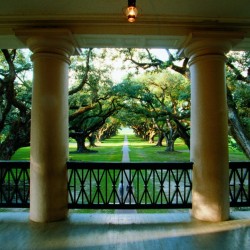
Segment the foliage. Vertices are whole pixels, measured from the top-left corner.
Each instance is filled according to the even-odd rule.
[[[137,135],[153,143],[155,134],[163,134],[169,143],[167,150],[173,151],[172,147],[175,139],[180,136],[181,138],[189,129],[190,105],[190,92],[189,83],[187,79],[171,70],[157,70],[157,72],[153,71],[148,71],[134,78],[130,77],[126,79],[114,88],[116,92],[121,98],[127,97],[123,104],[125,111],[121,118],[124,123],[132,127]]]
[[[1,49],[0,58],[0,130],[1,134],[0,139],[0,159],[10,159],[11,155],[19,148],[29,144],[29,133],[31,105],[31,82],[28,78],[27,75],[31,69],[31,64],[28,59],[29,55],[26,51]]]
[[[227,80],[228,86],[232,94],[233,100],[237,110],[240,120],[249,139],[250,137],[250,98],[249,100],[250,92],[250,52],[232,52],[228,54],[228,61]]]
[[[74,72],[75,84],[69,92],[70,93],[69,104],[70,109],[69,113],[70,131],[70,136],[76,139],[78,143],[78,152],[88,152],[85,143],[86,137],[92,142],[91,146],[95,146],[94,139],[99,130],[103,131],[102,127],[107,123],[109,117],[116,113],[120,108],[118,104],[119,102],[118,98],[113,95],[112,89],[114,84],[110,78],[110,74],[111,68],[106,68],[104,62],[102,61],[106,59],[106,55],[105,51],[90,49],[84,53],[86,57],[87,55],[86,66],[82,65],[83,60],[81,56],[75,59],[75,61],[72,65],[72,69]]]
[[[227,69],[228,74],[227,81],[227,98],[229,123],[230,133],[241,148],[248,158],[250,158],[249,119],[249,103],[244,101],[243,105],[245,110],[239,113],[240,106],[239,102],[240,98],[237,98],[237,91],[239,96],[243,95],[247,96],[248,92],[246,89],[249,89],[250,77],[249,52],[232,52],[228,54]],[[188,78],[189,78],[189,71],[187,66],[189,58],[181,58],[173,51],[166,49],[168,56],[168,58],[164,61],[158,59],[152,54],[150,50],[146,49],[143,55],[140,50],[137,54],[135,49],[128,49],[126,52],[127,60],[130,60],[135,66],[145,70],[149,70],[157,72],[160,70],[170,68],[175,71]],[[175,123],[179,124],[179,131],[188,146],[189,143],[189,134],[179,121],[175,119]],[[236,87],[235,89],[229,86],[230,82],[234,82]],[[243,92],[238,90],[243,88],[239,85],[243,84],[246,86]],[[244,106],[246,102],[248,106]],[[250,101],[245,98],[242,99]]]
[[[250,52],[231,52],[228,54],[227,69],[227,93],[228,101],[229,123],[229,131],[231,135],[246,155],[250,158],[250,104],[249,100],[250,88]]]
[[[82,55],[72,58],[70,69],[69,112],[69,119],[70,135],[78,141],[80,151],[86,150],[85,143],[86,138],[95,146],[95,137],[99,142],[116,134],[121,125],[132,127],[137,135],[153,143],[155,138],[159,139],[156,145],[161,146],[163,138],[167,141],[166,150],[174,150],[174,141],[179,137],[183,139],[189,148],[190,142],[189,130],[190,126],[190,95],[188,59],[179,57],[176,51],[166,49],[168,58],[161,60],[148,49],[91,49],[82,49]],[[30,116],[31,104],[31,84],[29,73],[31,69],[28,51],[14,50],[2,50],[0,57],[0,149],[2,159],[9,159],[14,152],[21,146],[29,145]],[[248,155],[250,131],[250,108],[249,97],[250,91],[249,87],[250,79],[250,52],[232,52],[228,54],[227,69],[227,77],[229,122],[231,135],[244,152]],[[115,59],[122,69],[126,70],[126,74],[118,77],[112,74],[116,70]],[[81,132],[81,141],[76,135]]]

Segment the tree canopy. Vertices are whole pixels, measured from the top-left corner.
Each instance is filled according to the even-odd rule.
[[[1,132],[0,141],[0,159],[9,159],[15,152],[18,148],[29,145],[30,131],[30,121],[31,99],[31,81],[27,77],[27,72],[31,70],[32,67],[27,55],[19,50],[12,50],[2,49],[0,56],[0,134]]]
[[[188,58],[181,58],[172,50],[165,50],[167,56],[163,59],[158,58],[152,50],[146,49],[91,49],[82,49],[82,55],[71,58],[69,96],[69,135],[78,142],[78,152],[88,152],[84,141],[89,140],[91,146],[95,146],[95,139],[101,140],[115,134],[120,126],[130,126],[137,135],[153,144],[156,134],[158,139],[156,145],[161,146],[164,138],[166,142],[166,151],[173,151],[176,138],[182,138],[188,147],[190,147],[190,87],[188,63]],[[30,52],[21,50],[6,50],[2,49],[0,56],[0,159],[9,159],[18,148],[29,145],[30,137],[30,120],[32,84],[31,79],[32,65],[29,60]],[[250,159],[250,112],[249,108],[250,80],[250,52],[229,52],[227,63],[227,83],[229,122],[229,135]]]

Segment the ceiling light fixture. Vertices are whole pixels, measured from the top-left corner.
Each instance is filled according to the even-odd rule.
[[[136,7],[136,0],[128,0],[128,6],[125,13],[126,13],[127,19],[128,17],[128,22],[135,22],[136,16],[137,18],[138,11]]]

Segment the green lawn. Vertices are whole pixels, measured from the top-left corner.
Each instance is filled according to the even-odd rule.
[[[179,138],[175,144],[175,152],[170,153],[165,151],[165,147],[156,147],[155,144],[150,144],[146,141],[142,140],[134,135],[128,130],[123,131],[123,133],[116,136],[110,139],[106,140],[101,143],[97,143],[97,147],[91,149],[99,152],[93,153],[81,153],[83,154],[76,153],[76,143],[72,142],[69,143],[69,160],[74,161],[81,161],[104,162],[121,162],[122,158],[122,150],[124,138],[124,134],[128,136],[129,146],[130,151],[129,154],[131,162],[189,162],[189,151],[186,145]],[[29,160],[30,156],[30,147],[25,147],[18,150],[12,158],[12,160]],[[237,150],[230,149],[230,161],[248,161],[248,160],[243,153]],[[115,211],[111,209],[105,210],[81,209],[76,210],[72,210],[73,212],[90,213],[114,213]],[[169,211],[165,209],[161,210],[156,210],[138,210],[137,213],[152,213],[166,212]]]
[[[175,152],[166,152],[164,147],[156,147],[155,144],[150,144],[146,141],[142,140],[134,135],[128,130],[123,130],[123,133],[111,138],[106,140],[101,143],[96,143],[98,147],[90,149],[92,150],[99,151],[95,153],[76,153],[76,143],[70,142],[69,145],[69,160],[80,161],[107,162],[120,162],[122,159],[122,149],[124,137],[124,133],[128,136],[129,146],[130,151],[129,154],[131,162],[185,162],[189,161],[190,154],[188,149],[186,145],[178,138],[175,144]],[[30,147],[25,147],[18,150],[12,158],[12,160],[30,160]],[[229,157],[230,161],[248,161],[247,157],[241,152],[237,150],[229,149]]]
[[[81,153],[83,154],[76,153],[76,149],[77,147],[76,143],[70,143],[69,146],[69,160],[80,161],[85,161],[106,162],[117,162],[121,161],[122,157],[122,149],[124,137],[123,135],[118,135],[116,136],[106,140],[101,143],[96,143],[97,147],[89,149],[93,151],[98,151],[95,153]]]
[[[128,140],[129,140],[130,156],[130,160],[133,162],[188,162],[190,159],[190,153],[188,148],[181,139],[177,139],[175,143],[175,152],[166,152],[164,147],[156,147],[155,144],[150,144],[146,141],[142,140],[137,137],[133,135],[129,135]],[[247,157],[243,153],[238,150],[233,149],[229,148],[229,161],[248,161]]]
[[[165,147],[156,147],[155,144],[150,144],[146,141],[142,140],[137,137],[131,134],[128,138],[129,142],[130,154],[130,158],[131,162],[178,162],[180,161],[185,162],[189,161],[189,152],[188,148],[181,140],[177,140],[175,144],[175,152],[167,152],[165,151]]]
[[[84,161],[105,162],[117,162],[121,161],[122,157],[122,149],[124,137],[124,135],[118,135],[116,136],[106,140],[101,143],[96,143],[97,147],[93,148],[91,148],[92,152],[93,153],[76,153],[77,145],[77,144],[73,142],[69,142],[69,160],[80,161]],[[25,147],[18,150],[17,151],[12,158],[12,160],[29,160],[30,158],[30,147]],[[96,152],[93,151],[98,151]]]

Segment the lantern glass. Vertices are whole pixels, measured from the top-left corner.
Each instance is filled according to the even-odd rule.
[[[136,17],[138,13],[138,12],[137,8],[133,6],[129,6],[126,10],[126,16],[128,17],[128,21],[130,22],[134,22]]]

